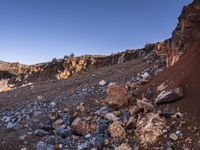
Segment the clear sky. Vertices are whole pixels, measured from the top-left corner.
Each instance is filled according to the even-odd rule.
[[[87,54],[109,54],[129,48],[134,48],[143,47],[144,43],[160,41],[170,37],[172,32],[176,26],[178,17],[180,14],[183,6],[191,2],[193,0],[0,0],[0,60],[11,61],[18,61],[27,64],[32,64],[50,60],[55,57],[58,58],[63,58],[63,56],[72,52],[76,55]]]

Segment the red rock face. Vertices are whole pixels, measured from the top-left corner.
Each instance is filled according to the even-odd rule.
[[[172,34],[172,38],[171,38],[167,40],[162,43],[159,43],[158,50],[158,52],[163,53],[166,55],[166,62],[167,66],[171,66],[175,64],[179,59],[181,54],[183,54],[186,49],[186,46],[192,41],[194,41],[200,38],[200,34],[196,34],[196,33],[200,33],[200,0],[194,0],[192,4],[189,5],[184,7],[181,14],[179,18],[179,22],[176,28]]]

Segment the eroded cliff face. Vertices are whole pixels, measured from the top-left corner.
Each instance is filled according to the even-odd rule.
[[[198,42],[200,38],[200,0],[195,0],[189,5],[184,7],[180,16],[178,20],[179,20],[177,26],[173,32],[171,38],[166,40],[163,42],[158,43],[158,52],[161,54],[165,54],[166,56],[166,62],[167,66],[171,66],[175,64],[179,59],[186,49],[187,46],[192,42],[196,41]]]
[[[38,64],[34,65],[28,66],[28,68],[24,70],[12,78],[12,79],[8,82],[14,86],[19,86],[23,84],[29,83],[31,82],[32,83],[42,81],[57,80],[66,79],[76,74],[79,74],[85,71],[91,70],[107,66],[113,65],[132,60],[138,58],[144,58],[145,56],[149,57],[148,61],[150,61],[156,57],[160,58],[160,57],[156,55],[156,44],[147,44],[144,48],[127,50],[123,52],[116,53],[108,56],[100,56],[88,55],[77,57],[67,57],[63,59],[53,59],[51,62]]]

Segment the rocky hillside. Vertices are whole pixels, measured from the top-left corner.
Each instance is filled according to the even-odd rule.
[[[143,49],[127,51],[109,56],[92,56],[72,57],[59,60],[54,59],[52,62],[30,66],[29,65],[27,70],[15,76],[10,80],[13,84],[20,85],[28,83],[26,86],[21,86],[0,94],[0,148],[4,150],[14,149],[19,150],[35,149],[40,150],[131,150],[155,149],[168,150],[200,150],[200,103],[199,99],[200,95],[200,65],[200,0],[195,0],[189,5],[184,7],[177,26],[173,33],[171,38],[163,42],[148,45]],[[167,69],[165,66],[165,57],[166,59]]]
[[[159,49],[157,50],[161,53],[164,53],[167,57],[167,66],[170,66],[175,64],[179,59],[182,54],[186,51],[187,47],[190,42],[194,42],[196,39],[198,42],[199,38],[199,34],[200,18],[199,13],[200,9],[199,2],[198,0],[195,0],[193,3],[188,6],[185,6],[182,11],[181,15],[180,15],[178,24],[176,28],[173,32],[172,34],[172,38],[169,39],[161,43],[157,43],[159,44]]]
[[[14,86],[18,86],[29,83],[33,83],[43,81],[57,80],[66,79],[76,74],[80,74],[84,71],[86,71],[112,65],[119,64],[123,62],[129,61],[137,58],[141,58],[148,55],[149,61],[153,61],[149,59],[156,59],[155,57],[160,57],[156,55],[157,45],[158,44],[147,44],[144,48],[140,49],[136,49],[128,50],[107,56],[98,56],[88,55],[77,57],[66,57],[63,59],[53,59],[51,62],[38,64],[34,65],[28,66],[22,71],[20,67],[16,68],[16,69],[20,69],[20,71],[18,70],[17,74],[9,81],[9,84],[12,84],[12,88]],[[16,65],[20,66],[19,64]]]

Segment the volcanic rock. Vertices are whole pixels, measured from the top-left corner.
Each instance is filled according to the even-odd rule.
[[[155,103],[158,104],[169,103],[182,98],[184,96],[183,89],[181,87],[177,87],[177,88],[167,91],[163,91],[159,94],[155,100]]]

